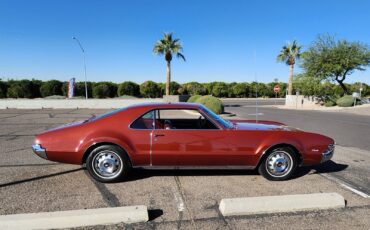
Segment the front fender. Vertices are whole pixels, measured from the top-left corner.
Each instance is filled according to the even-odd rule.
[[[265,138],[263,142],[256,148],[256,152],[255,154],[260,156],[258,162],[259,162],[266,153],[270,150],[274,148],[274,146],[285,145],[291,146],[295,148],[300,156],[303,156],[305,152],[305,148],[304,145],[298,136],[294,135],[295,132],[283,132],[279,131],[281,132],[275,132],[269,136]]]

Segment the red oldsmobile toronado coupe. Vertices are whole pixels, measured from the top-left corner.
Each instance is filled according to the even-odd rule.
[[[269,180],[285,180],[292,176],[297,167],[303,165],[314,165],[330,160],[334,152],[334,140],[322,135],[303,131],[278,122],[268,121],[234,120],[226,120],[214,113],[203,105],[191,103],[150,103],[131,106],[117,110],[98,116],[94,116],[87,120],[61,126],[37,135],[33,146],[33,151],[42,158],[57,162],[86,165],[87,170],[93,178],[101,182],[110,182],[120,180],[126,176],[130,168],[208,168],[251,169],[258,169],[259,173]]]

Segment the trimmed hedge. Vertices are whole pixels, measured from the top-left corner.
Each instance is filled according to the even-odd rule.
[[[155,98],[160,97],[160,90],[161,90],[157,83],[156,83],[152,81],[146,81],[140,85],[140,92],[142,96],[151,98]]]
[[[201,83],[195,82],[191,82],[183,84],[184,90],[184,92],[190,95],[205,95],[207,92],[206,88]]]
[[[62,89],[63,83],[57,80],[51,80],[43,83],[42,84],[40,88],[40,92],[42,97],[46,97],[54,95],[63,95]]]
[[[201,95],[194,95],[190,97],[187,101],[187,102],[191,103],[195,103],[198,99],[202,97]]]
[[[40,85],[40,81],[32,80],[33,81],[27,80],[23,80],[19,81],[8,81],[9,87],[6,94],[8,98],[31,98],[40,97],[40,91],[39,89]]]
[[[346,95],[340,98],[336,101],[336,104],[341,107],[349,107],[353,106],[354,102],[354,100],[352,96],[350,95]]]
[[[114,83],[108,82],[102,82],[93,86],[92,95],[95,98],[114,98],[116,95],[117,91],[117,87]]]
[[[222,103],[218,98],[211,96],[202,96],[195,102],[202,104],[217,114],[220,114],[224,112],[224,107]]]
[[[332,107],[336,105],[336,102],[332,101],[328,101],[323,105],[326,107]]]
[[[117,92],[118,96],[128,95],[130,96],[139,97],[140,95],[140,87],[139,85],[135,83],[130,81],[127,81],[122,83],[118,86],[118,90]]]
[[[6,83],[2,81],[0,81],[0,98],[6,98],[7,93],[7,89],[8,87]]]

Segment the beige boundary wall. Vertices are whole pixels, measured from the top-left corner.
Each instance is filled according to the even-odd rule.
[[[79,108],[102,109],[112,109],[125,107],[130,105],[144,103],[163,102],[163,99],[159,98],[160,99],[87,99],[89,100],[83,99],[0,99],[0,109],[62,109],[74,109]]]

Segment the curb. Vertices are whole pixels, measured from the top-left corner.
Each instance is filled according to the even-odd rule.
[[[147,207],[143,205],[131,206],[111,208],[89,209],[65,211],[50,212],[34,213],[26,214],[4,215],[0,216],[0,229],[47,229],[66,228],[70,228],[86,226],[101,225],[114,224],[122,222],[127,223],[136,223],[149,221]]]
[[[336,193],[316,193],[312,194],[287,195],[279,196],[272,196],[254,197],[236,198],[222,199],[219,206],[219,209],[223,216],[232,216],[247,215],[275,213],[281,213],[301,211],[317,210],[341,208],[345,208],[345,202],[344,198],[340,195]]]

